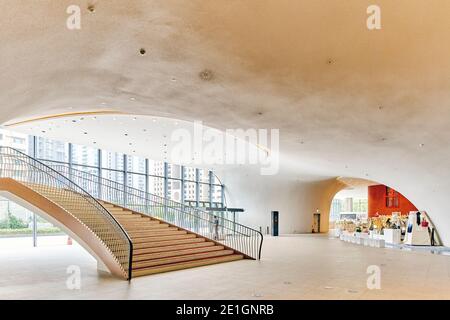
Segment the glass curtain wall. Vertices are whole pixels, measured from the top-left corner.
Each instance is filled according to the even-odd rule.
[[[223,186],[212,171],[172,164],[106,150],[101,150],[87,146],[63,142],[43,137],[37,137],[0,129],[0,145],[12,147],[48,164],[52,163],[71,167],[78,170],[86,172],[144,191],[182,203],[199,207],[224,207]],[[97,190],[88,190],[95,195]]]
[[[0,129],[0,146],[8,146],[20,151],[47,164],[55,164],[66,166],[126,185],[128,187],[134,188],[192,206],[224,208],[224,187],[212,171],[167,163],[163,162],[106,150],[102,150],[87,146],[64,142],[43,137],[32,136],[7,130]],[[5,198],[0,198],[0,237],[18,236],[29,237],[36,246],[37,235],[58,235],[62,234],[61,230],[22,207]],[[100,187],[82,186],[95,196],[101,191]],[[33,239],[34,230],[37,230]]]

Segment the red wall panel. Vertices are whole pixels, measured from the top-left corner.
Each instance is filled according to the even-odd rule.
[[[377,212],[380,215],[390,215],[394,212],[399,212],[403,215],[409,214],[410,211],[419,211],[409,200],[399,193],[398,194],[399,202],[399,206],[396,208],[386,206],[386,185],[376,185],[374,186],[368,186],[368,216],[371,217],[376,216]]]

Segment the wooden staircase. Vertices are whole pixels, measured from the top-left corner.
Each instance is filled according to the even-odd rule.
[[[133,277],[159,273],[226,262],[244,259],[244,255],[213,241],[164,222],[107,202],[99,201],[115,218],[122,226],[131,238],[133,245]]]
[[[150,194],[142,195],[143,191],[124,186],[119,183],[62,165],[48,166],[15,149],[0,146],[0,190],[16,198],[22,199],[40,214],[55,223],[76,240],[97,259],[100,267],[123,279],[131,280],[133,276],[139,276],[244,259],[260,259],[263,240],[261,232],[223,218],[219,227],[217,219],[209,213],[192,208],[186,211],[179,209],[179,204]],[[109,202],[95,200],[93,194],[98,194],[99,190],[106,201],[115,201],[123,195],[135,208],[148,207],[147,195],[155,199],[150,202],[156,204],[156,210],[164,208],[158,213],[171,223],[124,208]],[[207,239],[212,233],[221,238],[220,242]],[[189,230],[176,226],[177,223]]]

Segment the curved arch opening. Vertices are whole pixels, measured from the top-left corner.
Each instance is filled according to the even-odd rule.
[[[394,245],[420,245],[424,246],[439,245],[441,242],[433,224],[426,211],[422,211],[418,208],[407,198],[403,194],[389,186],[375,182],[361,179],[338,179],[345,183],[340,190],[336,192],[331,202],[329,214],[329,230],[334,236],[342,238],[342,234],[365,238],[373,238],[383,240],[385,244]]]

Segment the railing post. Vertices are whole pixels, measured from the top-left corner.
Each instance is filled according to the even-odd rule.
[[[166,162],[164,162],[164,182],[163,180],[164,186],[164,216],[167,217],[168,211],[168,206],[167,202],[168,198],[168,163]]]
[[[149,202],[149,196],[148,198],[149,192],[149,185],[150,181],[149,172],[149,161],[146,157],[145,162],[145,202],[145,213],[150,213]]]
[[[98,198],[104,200],[102,196],[102,183],[101,179],[102,175],[102,150],[100,149],[98,149],[98,182],[97,180],[98,186],[97,190],[98,194]]]
[[[37,220],[36,213],[33,213],[33,218],[32,222],[33,230],[33,247],[37,247]]]
[[[123,193],[123,206],[126,207],[127,201],[126,199],[127,191],[126,191],[128,183],[128,172],[127,174],[128,168],[128,158],[126,154],[124,154],[123,157],[123,184],[124,188]]]

